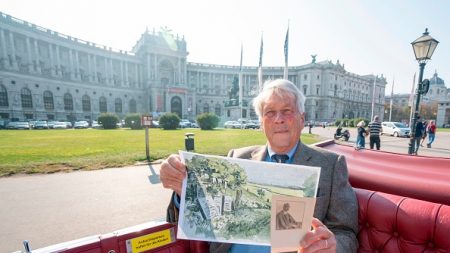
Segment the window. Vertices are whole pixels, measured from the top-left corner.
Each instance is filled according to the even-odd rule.
[[[305,73],[304,75],[304,79],[306,82],[307,79],[307,75]]]
[[[106,98],[102,96],[101,98],[100,96],[99,103],[99,111],[103,113],[106,112],[107,112],[107,103]]]
[[[132,113],[136,113],[137,109],[136,111],[136,101],[133,99],[132,98],[129,102],[129,112]]]
[[[8,100],[8,96],[6,88],[2,85],[0,85],[0,106],[7,106],[9,105]]]
[[[82,98],[82,110],[85,112],[90,112],[91,110],[91,106],[90,97],[88,95],[84,95]]]
[[[47,110],[53,110],[54,108],[54,101],[52,92],[47,90],[48,91],[44,91],[43,96],[44,104],[44,108]]]
[[[215,113],[217,116],[221,116],[221,108],[220,104],[216,104],[215,107]]]
[[[33,106],[31,92],[28,88],[23,88],[21,91],[21,97],[22,107],[25,108],[32,108]]]
[[[307,87],[305,84],[303,87],[303,94],[306,95],[307,93]]]
[[[209,106],[206,102],[203,107],[203,113],[209,113]]]
[[[116,98],[115,101],[115,112],[118,113],[122,113],[122,100],[120,98]]]
[[[64,96],[64,110],[67,111],[72,111],[73,109],[73,99],[71,94],[70,93],[66,93]]]
[[[319,95],[320,87],[321,86],[317,86],[316,89],[316,94]]]

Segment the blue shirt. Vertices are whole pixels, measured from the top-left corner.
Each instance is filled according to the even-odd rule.
[[[269,246],[249,245],[239,244],[233,244],[228,253],[270,253],[271,251],[271,247]],[[289,156],[289,159],[285,162],[291,164],[293,163],[293,157],[297,149],[298,145],[298,142],[297,145],[286,154]],[[269,146],[268,149],[267,155],[265,161],[270,162],[272,162],[272,158],[271,160],[272,155],[276,154]]]

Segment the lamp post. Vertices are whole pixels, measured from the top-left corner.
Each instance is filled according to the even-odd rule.
[[[408,154],[413,154],[415,151],[415,143],[414,145],[415,137],[415,130],[418,117],[420,100],[421,95],[427,93],[429,88],[429,80],[427,79],[423,80],[423,72],[427,61],[430,60],[439,42],[435,39],[430,36],[428,32],[428,27],[422,35],[422,36],[417,39],[411,43],[414,51],[415,57],[419,64],[420,69],[418,83],[418,87],[416,90],[416,101],[415,105],[413,118],[411,126],[411,136],[408,150]]]

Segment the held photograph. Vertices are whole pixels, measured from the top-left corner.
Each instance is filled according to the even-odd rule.
[[[295,233],[303,229],[309,230],[310,225],[306,223],[311,220],[315,202],[302,200],[315,200],[320,172],[320,168],[296,165],[273,163],[217,156],[206,155],[180,151],[180,155],[187,168],[187,176],[183,184],[180,206],[180,211],[178,227],[178,238],[185,239],[259,245],[271,245],[271,222],[278,215],[273,213],[274,207],[280,212],[285,209],[293,215],[291,221],[286,214],[285,220],[292,222],[291,226],[286,230]],[[281,199],[273,202],[273,197]]]

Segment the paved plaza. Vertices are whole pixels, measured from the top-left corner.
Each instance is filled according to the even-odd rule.
[[[45,175],[24,175],[5,178],[0,178],[0,252],[11,252],[22,249],[22,240],[30,240],[31,250],[54,244],[93,235],[104,233],[154,220],[163,220],[171,191],[163,189],[159,181],[159,163],[151,166],[146,165],[90,171],[83,171]],[[450,133],[438,133],[435,143],[431,149],[423,148],[419,151],[419,155],[450,157]],[[385,136],[381,136],[381,150],[406,154],[409,139]],[[330,127],[324,128],[312,128],[312,133],[320,135],[324,139],[332,138],[335,128]],[[344,144],[353,145],[356,137],[356,129],[351,129],[352,138]]]

